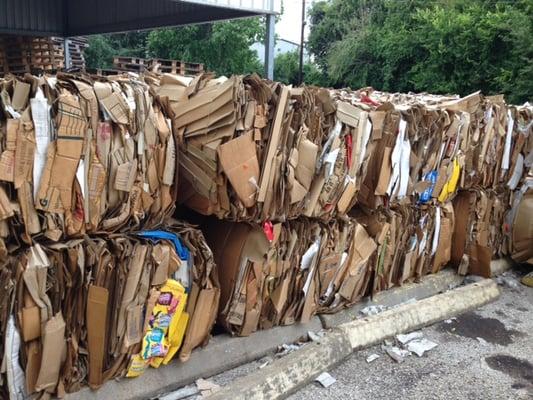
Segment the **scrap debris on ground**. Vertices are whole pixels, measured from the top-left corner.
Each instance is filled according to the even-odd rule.
[[[327,372],[323,372],[314,380],[319,383],[322,387],[327,388],[334,384],[336,381],[336,379],[328,373]]]
[[[504,280],[497,280],[502,286],[502,296],[495,302],[487,305],[478,310],[453,317],[421,330],[397,335],[374,347],[356,352],[347,360],[332,370],[320,375],[316,380],[291,396],[290,400],[357,398],[361,400],[383,400],[397,397],[416,400],[423,399],[430,387],[436,399],[479,399],[479,393],[484,393],[484,400],[515,399],[522,400],[531,399],[533,395],[533,332],[533,291],[523,284],[514,289],[507,282],[520,281],[520,277],[514,272],[507,272]],[[264,367],[311,342],[319,342],[328,331],[323,330],[318,332],[308,331],[308,341],[282,345],[278,352],[210,378],[212,382],[222,386],[228,385],[236,379]],[[360,314],[364,317],[385,311],[388,307],[371,305]],[[384,375],[390,377],[384,386],[380,384]],[[174,397],[161,397],[160,400],[178,400]],[[197,394],[190,398],[196,400],[202,399]],[[456,384],[463,381],[465,385]]]
[[[533,290],[523,284],[513,289],[507,282],[521,282],[517,272],[506,272],[506,280],[501,280],[502,295],[498,300],[474,311],[459,315],[418,331],[398,336],[374,347],[356,352],[345,361],[328,372],[336,378],[336,384],[326,390],[310,383],[287,399],[291,400],[331,400],[336,399],[385,400],[396,398],[407,400],[428,399],[427,393],[431,393],[431,399],[440,400],[478,399],[489,400],[511,399],[516,400],[528,400],[533,398]],[[437,345],[419,357],[405,356],[409,351],[409,344],[425,340]],[[398,354],[403,357],[400,363],[393,361]]]

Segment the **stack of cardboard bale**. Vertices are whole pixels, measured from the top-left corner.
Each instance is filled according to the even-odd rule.
[[[221,308],[218,321],[231,332],[242,335],[273,326],[308,320],[314,313],[335,311],[367,295],[437,272],[450,262],[461,269],[488,275],[491,258],[508,252],[508,240],[504,239],[503,220],[512,193],[524,180],[531,167],[532,148],[531,131],[532,106],[507,107],[501,96],[485,97],[478,92],[466,97],[388,94],[363,90],[329,90],[311,87],[293,88],[254,76],[223,78],[203,76],[187,81],[167,77],[161,80],[160,94],[168,96],[179,138],[180,188],[178,201],[202,214],[215,216],[224,221],[209,221],[203,229],[213,249],[221,278]]]
[[[532,195],[533,108],[506,106],[502,97],[407,95],[308,87],[294,88],[252,76],[215,77],[206,73],[191,78],[169,74],[145,73],[107,77],[65,75],[0,79],[0,288],[0,332],[1,396],[18,399],[37,392],[44,397],[74,391],[87,384],[96,389],[110,378],[141,375],[146,368],[168,363],[176,354],[184,362],[195,347],[206,343],[215,319],[232,334],[248,335],[257,330],[309,320],[313,314],[335,312],[367,295],[414,280],[452,264],[462,273],[490,274],[490,258],[510,253],[526,255],[528,242],[513,242],[512,224],[529,229],[517,204]],[[202,231],[172,218],[177,204],[206,216]]]
[[[176,143],[171,121],[172,111],[144,80],[125,77],[95,81],[80,75],[60,74],[38,78],[27,75],[22,79],[11,77],[0,81],[0,282],[3,291],[0,302],[0,362],[2,366],[2,398],[19,399],[37,393],[45,397],[75,391],[87,383],[95,389],[108,379],[124,375],[137,376],[149,366],[156,367],[168,363],[177,352],[181,360],[187,360],[193,348],[206,343],[218,309],[219,287],[213,256],[201,232],[191,226],[171,219],[175,207],[177,172]]]

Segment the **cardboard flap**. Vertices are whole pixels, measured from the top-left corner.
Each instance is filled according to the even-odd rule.
[[[295,174],[296,178],[307,191],[310,187],[315,172],[316,162],[318,154],[318,146],[309,140],[307,139],[302,139],[298,147],[298,163],[295,169]]]
[[[54,393],[59,381],[59,374],[66,352],[65,329],[65,322],[60,312],[48,321],[45,326],[43,342],[41,368],[35,386],[35,391],[45,391],[48,393]]]
[[[255,203],[255,196],[259,179],[259,165],[256,152],[255,143],[250,134],[245,134],[222,145],[218,149],[219,158],[224,172],[228,177],[239,198],[246,207],[252,207]]]
[[[87,303],[87,312],[86,316],[87,324],[88,355],[89,359],[89,369],[88,384],[94,389],[100,387],[103,382],[103,378],[104,358],[107,328],[106,324],[108,309],[108,304],[109,294],[107,288],[90,285],[89,287]]]

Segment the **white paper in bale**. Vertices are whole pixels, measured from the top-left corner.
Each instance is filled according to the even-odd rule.
[[[19,357],[21,342],[20,334],[16,328],[13,315],[11,315],[8,320],[7,324],[5,342],[5,358],[9,396],[10,400],[23,400],[27,398],[25,387],[25,375],[20,365]]]
[[[47,152],[50,141],[51,126],[50,107],[40,87],[38,87],[35,97],[30,100],[31,107],[31,111],[34,127],[36,146],[34,155],[33,172],[33,194],[36,198],[43,170],[46,164]]]
[[[440,230],[441,216],[440,211],[440,207],[436,207],[435,214],[435,225],[433,238],[432,243],[431,255],[433,256],[436,252],[438,246],[439,240]]]
[[[401,198],[404,197],[407,191],[407,186],[409,174],[409,168],[410,146],[409,139],[405,140],[405,136],[407,125],[405,120],[401,119],[399,126],[399,133],[394,147],[391,156],[392,173],[387,192],[388,195],[392,197],[396,195]]]
[[[519,153],[513,173],[507,184],[507,185],[511,190],[515,190],[518,184],[523,173],[523,169],[524,159],[523,154]]]
[[[514,126],[514,120],[512,116],[511,110],[508,110],[508,123],[503,155],[502,160],[502,170],[509,170],[510,155],[511,145],[512,134]]]

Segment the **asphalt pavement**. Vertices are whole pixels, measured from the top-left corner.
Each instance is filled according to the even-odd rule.
[[[290,400],[335,400],[339,399],[376,400],[478,400],[520,400],[533,399],[533,288],[522,285],[518,280],[523,273],[509,271],[494,279],[500,284],[501,296],[494,302],[472,311],[421,330],[421,337],[438,345],[419,357],[414,354],[406,355],[401,363],[393,360],[385,350],[384,345],[403,347],[395,337],[387,342],[356,352],[336,367],[327,371],[336,381],[326,389],[314,381],[286,398]],[[288,344],[278,352],[209,378],[207,383],[222,387],[232,384],[235,379],[246,376],[270,363],[275,359],[297,349],[299,345]],[[207,397],[198,394],[186,398],[197,400]],[[370,355],[379,356],[373,362],[366,362]],[[196,388],[195,384],[187,388]]]
[[[292,400],[329,400],[338,399],[383,400],[397,399],[410,400],[438,400],[481,399],[485,400],[520,399],[533,399],[533,289],[520,284],[515,274],[508,272],[501,281],[502,295],[498,300],[481,308],[422,330],[423,336],[438,345],[420,357],[413,354],[406,357],[403,362],[397,363],[378,346],[356,352],[344,362],[328,372],[336,379],[336,383],[325,389],[316,382],[310,384],[288,398]],[[365,360],[373,353],[380,356],[370,364]]]

